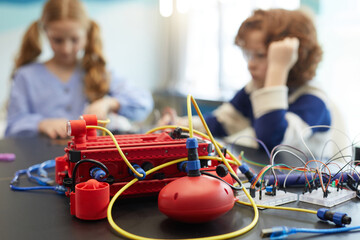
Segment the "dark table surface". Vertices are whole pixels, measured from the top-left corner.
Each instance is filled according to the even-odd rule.
[[[16,160],[12,162],[0,162],[0,187],[1,191],[0,204],[0,239],[88,239],[122,239],[123,237],[115,234],[106,219],[94,221],[84,221],[70,215],[69,198],[51,191],[16,192],[9,189],[9,184],[16,170],[27,168],[32,165],[64,154],[64,146],[45,138],[40,138],[12,139],[6,139],[0,140],[0,153],[9,152],[16,153]],[[252,208],[236,204],[233,209],[221,217],[210,222],[199,224],[185,224],[169,219],[158,210],[156,196],[146,198],[117,200],[113,209],[113,218],[118,225],[125,230],[144,237],[172,239],[204,237],[228,233],[242,228],[248,225],[253,219],[253,212]],[[277,226],[300,227],[321,229],[334,228],[333,224],[321,221],[313,214],[267,209],[260,211],[260,218],[255,228],[236,239],[260,239],[260,233],[262,229]],[[353,218],[350,226],[360,225],[360,205],[357,198],[331,208],[335,211],[345,212]],[[360,237],[360,232],[327,235],[301,234],[292,235],[287,239],[356,239]],[[243,148],[247,157],[254,160],[265,161],[266,157],[264,153],[251,149]],[[317,210],[320,206],[299,202],[294,202],[284,205],[288,206]],[[30,184],[26,178],[22,177],[19,184],[26,186]]]

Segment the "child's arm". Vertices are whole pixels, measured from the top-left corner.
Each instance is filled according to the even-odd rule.
[[[284,85],[279,87],[267,88],[260,89],[252,94],[251,98],[254,108],[254,128],[257,138],[261,139],[270,149],[277,145],[282,143],[294,146],[302,146],[300,136],[304,130],[310,126],[321,125],[331,125],[331,115],[325,99],[321,91],[306,85],[291,96],[299,96],[291,102],[288,102],[287,93],[287,89]],[[313,136],[308,133],[325,132],[330,129],[325,128],[316,128],[311,131],[307,131],[305,139]],[[297,92],[302,92],[301,94],[297,94]]]
[[[33,136],[38,134],[38,124],[43,118],[40,114],[34,113],[30,113],[30,109],[28,97],[28,87],[25,80],[21,74],[17,74],[14,79],[12,84],[9,101],[9,104],[7,108],[7,124],[5,132],[6,137],[12,136],[19,137]]]
[[[53,139],[58,138],[56,137],[65,138],[67,137],[66,127],[67,119],[61,119],[63,118],[56,119],[58,118],[54,118],[52,119],[43,119],[38,125],[38,131],[48,136]]]
[[[295,64],[298,58],[299,39],[295,38],[290,38],[288,37],[282,40],[273,42],[269,45],[267,58],[268,64],[264,86],[265,87],[254,92],[251,97],[253,106],[254,120],[254,127],[257,137],[262,140],[271,148],[280,143],[283,139],[288,123],[285,117],[288,109],[288,90],[286,86],[289,71]]]
[[[144,89],[136,87],[132,85],[123,79],[120,78],[113,74],[112,73],[109,93],[106,101],[108,108],[108,112],[112,111],[117,113],[133,121],[141,121],[145,120],[153,108],[153,100],[152,96],[150,92]]]
[[[65,139],[66,135],[66,119],[58,118],[57,119],[55,114],[51,119],[47,119],[44,114],[38,111],[40,109],[46,111],[55,110],[57,109],[50,108],[46,103],[51,102],[51,99],[47,99],[47,91],[44,90],[46,102],[40,97],[41,93],[38,92],[38,88],[33,86],[36,86],[32,73],[35,73],[35,77],[42,74],[38,72],[36,66],[34,67],[28,67],[26,71],[20,70],[14,77],[10,95],[7,116],[7,125],[5,133],[5,136],[21,137],[34,136],[40,132],[52,138],[60,137]],[[36,101],[30,96],[35,96]],[[41,104],[39,107],[36,102]]]
[[[269,45],[268,52],[268,64],[265,82],[264,87],[281,86],[286,85],[288,74],[290,70],[294,65],[298,59],[298,55],[299,41],[297,38],[286,38],[280,41],[273,42]]]
[[[120,104],[118,100],[115,98],[106,96],[102,98],[93,102],[85,109],[84,113],[87,114],[93,114],[97,115],[97,118],[103,120],[107,119],[107,117],[108,113],[113,112],[118,112],[120,108]]]
[[[268,50],[268,67],[265,81],[264,88],[257,90],[251,94],[251,101],[253,106],[254,120],[254,127],[257,137],[264,141],[270,148],[283,142],[286,134],[291,131],[297,133],[297,137],[303,128],[310,126],[323,124],[326,125],[330,124],[329,112],[324,102],[319,98],[309,93],[304,93],[295,103],[289,103],[288,98],[288,90],[286,83],[289,71],[297,61],[298,55],[299,40],[295,38],[285,38],[284,40],[271,43]]]

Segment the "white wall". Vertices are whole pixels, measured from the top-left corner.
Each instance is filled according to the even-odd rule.
[[[319,15],[317,21],[319,39],[322,45],[324,53],[323,58],[318,71],[317,77],[325,87],[326,91],[337,105],[344,118],[349,137],[353,140],[360,141],[360,113],[358,99],[360,88],[360,32],[360,1],[356,0],[336,1],[338,0],[322,0]]]

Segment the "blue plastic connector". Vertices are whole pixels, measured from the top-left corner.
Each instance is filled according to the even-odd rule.
[[[137,176],[129,167],[128,171],[129,169],[129,174],[130,174],[140,180],[141,180],[145,179],[146,175],[146,172],[137,164],[132,164],[132,165],[137,172],[143,175],[142,176],[142,177]]]
[[[239,166],[239,170],[246,176],[250,183],[251,183],[256,179],[257,175],[251,172],[249,167],[245,164],[243,162],[241,166]],[[258,181],[256,184],[257,188],[258,186],[259,188],[260,184]]]
[[[106,180],[105,175],[106,177],[106,172],[99,167],[94,167],[90,169],[90,176],[98,181],[104,181]]]
[[[351,217],[347,216],[347,214],[346,213],[336,212],[332,212],[328,209],[324,208],[320,208],[317,213],[318,218],[322,220],[327,221],[327,220],[332,222],[339,226],[343,226],[346,224],[350,224],[351,222]]]
[[[178,169],[183,172],[189,173],[189,169],[191,171],[195,170],[195,171],[200,169],[201,167],[200,160],[193,160],[191,161],[185,161],[178,163]]]
[[[266,186],[266,192],[271,193],[273,190],[273,186]]]
[[[198,142],[196,138],[187,138],[186,144],[186,148],[189,149],[199,148],[198,147]]]
[[[198,160],[194,160],[192,161],[188,161],[187,164],[187,171],[192,171],[196,170],[195,171],[200,169],[201,168],[200,163],[200,161]]]
[[[199,158],[197,149],[198,147],[198,140],[195,138],[188,138],[186,142],[186,147],[188,151],[188,157],[187,166],[188,176],[193,177],[200,176],[200,168],[201,166]]]
[[[177,164],[179,171],[185,172],[188,173],[187,163],[189,162],[185,161],[182,161],[184,162],[181,162]]]

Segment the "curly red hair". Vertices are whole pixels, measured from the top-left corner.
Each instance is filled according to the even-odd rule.
[[[298,59],[296,63],[290,71],[288,77],[287,85],[290,87],[297,87],[303,85],[315,77],[317,67],[322,58],[322,50],[318,42],[317,37],[316,29],[312,20],[305,12],[298,10],[293,11],[281,9],[272,9],[268,10],[255,10],[252,15],[241,24],[234,43],[242,48],[246,48],[246,37],[248,33],[255,30],[261,30],[264,34],[264,44],[267,48],[271,42],[281,40],[287,37],[295,37],[299,39],[300,43],[298,54]]]

